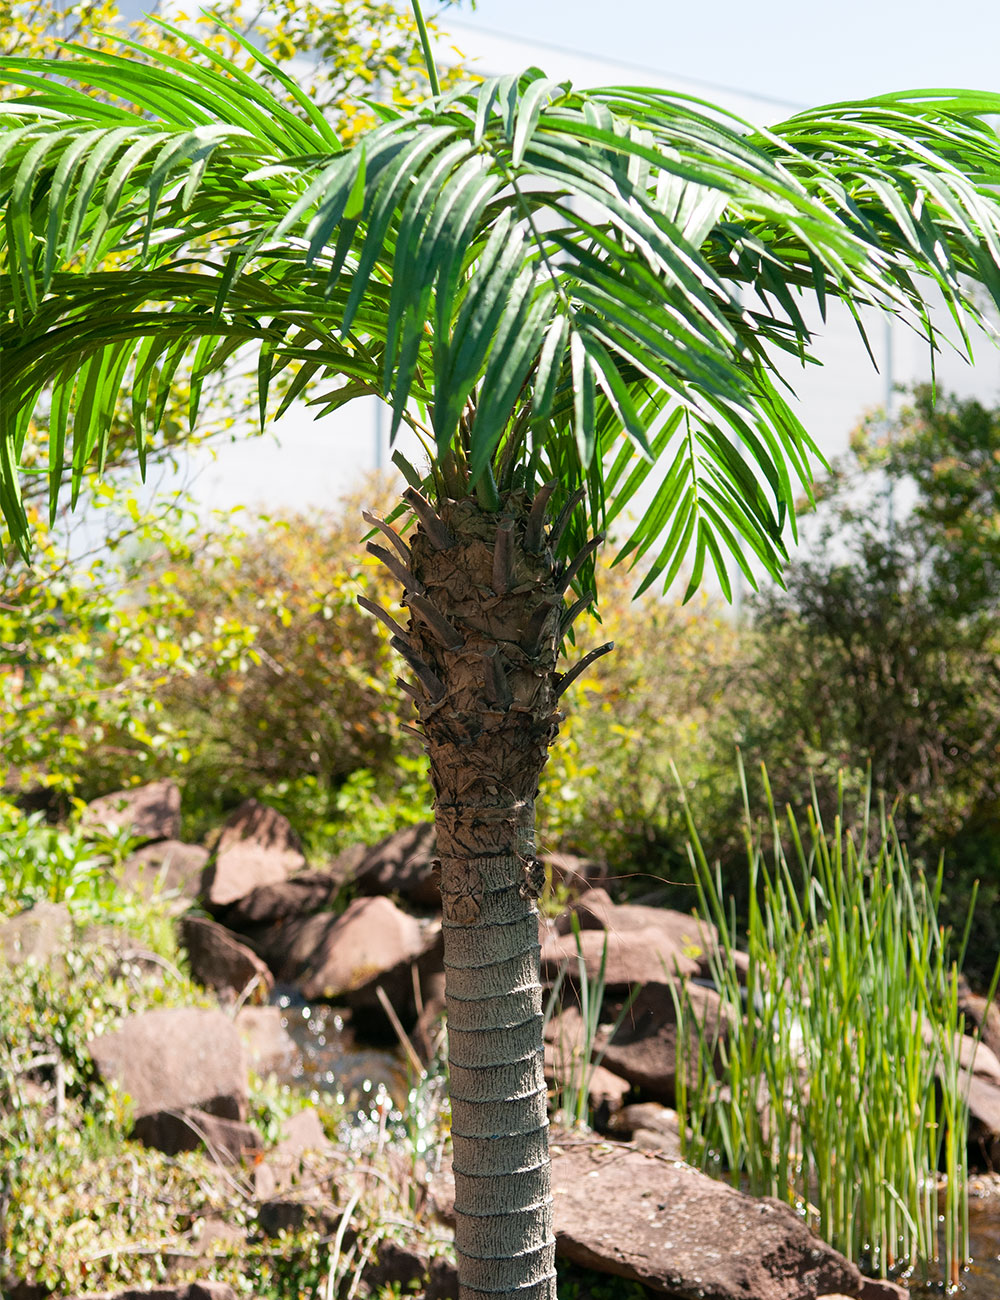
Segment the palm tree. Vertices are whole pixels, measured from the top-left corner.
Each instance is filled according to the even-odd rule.
[[[581,93],[534,70],[445,93],[404,114],[380,106],[381,124],[350,150],[296,84],[246,48],[288,91],[291,107],[190,39],[197,61],[138,67],[127,55],[73,53],[54,64],[8,58],[0,68],[25,94],[0,104],[0,189],[4,202],[0,503],[12,538],[26,551],[31,527],[20,497],[19,451],[34,408],[44,402],[49,418],[48,473],[53,509],[64,478],[76,493],[86,466],[101,460],[119,393],[127,387],[139,447],[154,439],[168,381],[185,356],[193,358],[193,422],[200,379],[254,344],[262,414],[275,380],[283,385],[279,407],[310,391],[323,415],[360,395],[381,394],[428,448],[425,472],[403,463],[409,531],[370,516],[382,539],[369,545],[402,582],[408,627],[379,610],[412,674],[409,690],[431,762],[444,917],[458,1251],[462,1296],[552,1297],[555,1289],[542,1054],[533,808],[541,769],[560,722],[560,698],[601,646],[563,674],[557,657],[577,615],[594,600],[593,554],[612,519],[627,531],[623,553],[668,585],[690,555],[694,588],[708,560],[728,593],[730,566],[778,575],[794,526],[794,482],[807,484],[812,445],[779,388],[779,362],[810,360],[806,302],[874,306],[908,320],[935,342],[928,291],[941,295],[960,327],[981,316],[972,285],[1000,291],[1000,145],[981,115],[1000,112],[1000,97],[930,92],[804,112],[764,133],[701,102],[654,89],[614,88]],[[648,503],[635,524],[623,513],[642,488]]]

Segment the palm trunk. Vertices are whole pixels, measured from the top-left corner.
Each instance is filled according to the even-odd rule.
[[[541,771],[562,716],[555,709],[563,680],[555,670],[569,574],[554,559],[552,538],[543,527],[547,492],[533,503],[520,493],[509,495],[498,512],[485,511],[471,498],[441,502],[436,510],[412,490],[407,496],[419,519],[409,548],[392,536],[403,565],[381,547],[372,547],[404,581],[410,628],[393,640],[414,671],[414,699],[431,762],[442,892],[456,1203],[456,1239],[462,1300],[491,1296],[496,1300],[555,1300],[555,1275],[543,1052],[538,923],[534,901],[541,883],[534,851],[534,803]]]

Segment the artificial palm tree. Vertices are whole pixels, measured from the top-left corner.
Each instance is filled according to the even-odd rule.
[[[346,151],[323,116],[286,77],[287,104],[191,40],[196,62],[139,66],[127,55],[74,53],[53,64],[6,59],[0,73],[25,91],[0,105],[0,190],[4,203],[0,504],[13,540],[27,549],[31,528],[20,498],[19,454],[33,410],[46,404],[51,498],[101,456],[119,394],[128,388],[139,447],[153,441],[170,377],[186,356],[194,366],[192,422],[201,378],[254,344],[262,413],[278,377],[282,406],[310,392],[324,415],[359,395],[382,394],[428,449],[425,470],[405,464],[407,526],[368,519],[384,536],[369,546],[401,580],[409,626],[390,624],[431,762],[443,900],[459,1265],[463,1296],[553,1297],[555,1288],[542,1055],[533,805],[541,769],[560,722],[560,698],[599,647],[562,674],[557,657],[578,613],[593,600],[593,553],[611,519],[627,532],[623,553],[644,561],[646,582],[672,582],[689,555],[693,589],[708,559],[728,592],[727,565],[777,574],[794,529],[793,482],[807,483],[811,443],[780,390],[779,363],[810,360],[804,302],[882,307],[936,340],[926,291],[942,296],[959,326],[981,315],[971,283],[1000,291],[1000,145],[983,115],[1000,111],[1000,97],[931,92],[805,112],[764,133],[699,102],[658,90],[619,87],[582,93],[533,71],[451,91],[403,114],[379,107],[382,124]],[[643,487],[647,504],[636,524],[623,513]]]

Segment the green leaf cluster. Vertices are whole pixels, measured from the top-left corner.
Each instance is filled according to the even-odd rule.
[[[64,475],[79,486],[85,465],[104,459],[119,393],[129,387],[138,444],[154,438],[163,414],[152,380],[193,359],[192,426],[200,381],[247,347],[258,351],[257,391],[262,418],[274,383],[284,384],[278,409],[314,388],[321,415],[362,394],[381,395],[427,443],[429,490],[450,496],[473,490],[489,509],[506,489],[558,481],[558,505],[584,492],[565,540],[567,551],[642,500],[621,555],[645,564],[644,582],[672,582],[691,550],[690,591],[710,564],[727,594],[734,560],[752,584],[760,567],[776,577],[795,531],[793,480],[807,482],[814,449],[782,390],[781,365],[812,362],[807,306],[841,298],[857,317],[868,306],[900,316],[937,344],[926,286],[942,296],[962,342],[981,311],[970,281],[1000,301],[1000,212],[995,197],[1000,150],[985,117],[1000,108],[998,97],[931,91],[826,107],[760,132],[710,106],[656,89],[615,87],[582,93],[535,70],[449,90],[408,110],[378,106],[379,123],[347,149],[309,93],[234,27],[223,28],[239,55],[165,25],[189,58],[163,53],[136,68],[132,47],[69,50],[59,62],[8,58],[1,71],[23,93],[3,104],[0,194],[6,207],[4,287],[9,297],[0,506],[21,545],[30,531],[21,502],[23,440],[39,395],[51,386],[55,425],[48,472],[53,501]],[[592,591],[589,565],[579,583]]]

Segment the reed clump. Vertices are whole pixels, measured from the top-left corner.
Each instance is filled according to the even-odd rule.
[[[958,1057],[963,1021],[958,1009],[958,976],[970,931],[973,903],[959,942],[937,921],[944,872],[929,879],[911,866],[883,806],[873,818],[869,791],[854,829],[845,828],[842,788],[833,825],[824,826],[816,801],[806,812],[804,832],[790,809],[779,819],[764,772],[768,815],[757,825],[752,817],[741,767],[750,883],[745,977],[734,960],[738,937],[719,869],[710,868],[690,818],[690,855],[702,913],[718,926],[719,946],[710,954],[713,981],[732,1014],[722,1041],[709,1041],[703,1029],[677,1035],[692,1057],[677,1075],[685,1159],[705,1169],[727,1175],[754,1194],[776,1196],[797,1208],[821,1236],[870,1272],[885,1276],[918,1272],[956,1286],[968,1256],[967,1173],[968,1097]],[[679,1020],[699,1024],[682,990],[677,995]]]

